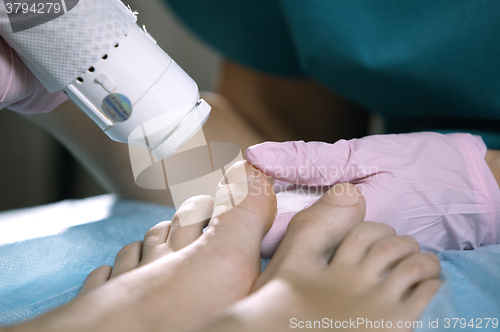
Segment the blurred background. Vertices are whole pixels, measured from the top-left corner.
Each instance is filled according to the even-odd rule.
[[[96,182],[73,158],[59,143],[41,129],[8,110],[0,110],[0,211],[44,204],[70,198],[82,198],[106,193]],[[147,29],[158,42],[161,47],[196,81],[202,91],[212,91],[221,59],[215,52],[200,41],[188,31],[176,18],[162,0],[123,0],[139,13],[139,25],[146,25]]]

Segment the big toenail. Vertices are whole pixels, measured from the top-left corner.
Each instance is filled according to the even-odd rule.
[[[403,237],[411,241],[411,242],[419,244],[418,243],[418,241],[412,236],[410,235],[406,235],[406,234],[401,237]]]
[[[252,172],[251,173],[248,177],[248,180],[246,181],[250,182],[254,181],[256,178],[260,176],[262,172],[258,169],[252,165],[250,165],[251,167]]]
[[[338,184],[329,190],[328,194],[328,198],[330,203],[338,206],[345,207],[357,205],[359,202],[359,198],[358,191],[356,187],[352,185],[347,183]]]
[[[177,212],[177,216],[181,227],[183,227],[205,221],[211,218],[213,210],[214,200],[209,196],[201,195],[190,198],[183,203]]]
[[[212,218],[216,217],[228,211],[243,201],[249,192],[249,182],[251,182],[255,175],[255,171],[251,171],[247,174],[245,165],[243,162],[239,162],[234,165],[226,173],[218,188],[215,199],[215,206]]]
[[[245,165],[244,166],[245,161],[238,161],[231,166],[223,176],[219,184],[222,186],[230,184],[251,182],[254,177],[252,172],[248,175],[246,174]]]

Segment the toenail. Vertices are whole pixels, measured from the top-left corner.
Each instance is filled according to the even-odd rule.
[[[207,220],[211,217],[213,210],[214,203],[213,199],[209,196],[205,195],[201,195],[190,198],[183,203],[177,212],[177,216],[180,224],[182,228],[183,227],[198,223],[203,222]]]
[[[436,254],[429,252],[425,253],[427,256],[431,258],[435,261],[440,263],[440,259],[439,258]]]
[[[226,173],[218,188],[215,198],[215,206],[212,218],[216,217],[228,211],[242,202],[246,197],[249,192],[250,184],[255,177],[257,172],[260,175],[260,171],[255,172],[252,167],[247,173],[247,168],[244,162],[238,162],[233,165]]]
[[[250,165],[251,169],[251,174],[249,174],[248,178],[248,182],[252,182],[253,181],[258,177],[261,175],[261,171],[252,165]]]
[[[345,207],[357,205],[359,202],[359,197],[357,188],[353,185],[346,183],[341,183],[343,184],[338,184],[329,190],[328,195],[330,203],[338,206]]]
[[[405,238],[414,243],[417,243],[418,245],[418,241],[412,236],[406,234],[401,237]]]
[[[231,166],[225,173],[222,178],[219,184],[223,186],[234,183],[251,182],[253,179],[253,172],[248,172],[251,174],[247,175],[246,172],[245,161],[238,161]]]

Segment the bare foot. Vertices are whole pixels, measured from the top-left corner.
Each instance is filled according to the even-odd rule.
[[[127,246],[117,255],[114,267],[101,267],[89,275],[80,295],[68,305],[33,321],[17,327],[21,331],[185,331],[202,326],[218,316],[231,305],[249,294],[260,271],[260,246],[262,239],[271,226],[276,212],[276,200],[269,181],[266,176],[246,163],[238,163],[227,172],[230,184],[220,184],[216,198],[214,215],[206,232],[202,235],[203,223],[180,227],[179,219],[190,218],[199,213],[200,209],[213,208],[213,201],[207,197],[198,197],[187,202],[170,222],[164,222],[152,228],[146,235],[143,242],[137,242]],[[231,201],[226,195],[229,187],[234,201],[247,187],[248,195],[236,208],[228,209]],[[238,178],[242,171],[247,177]]]
[[[190,223],[189,219],[200,220],[199,215],[211,215],[214,207],[214,200],[209,196],[198,196],[187,200],[182,205],[173,217],[171,222],[170,220],[162,222],[152,227],[146,234],[143,241],[138,241],[127,245],[120,250],[115,259],[113,267],[104,265],[91,272],[87,277],[81,290],[77,297],[79,297],[115,278],[127,272],[152,262],[158,259],[178,251],[191,244],[202,235],[203,228],[207,225],[208,219],[206,222]],[[183,220],[188,226],[181,227],[180,220]]]
[[[335,187],[313,206],[297,214],[290,224],[284,239],[268,267],[256,282],[253,295],[235,305],[228,315],[217,322],[208,331],[288,331],[295,328],[351,328],[353,320],[359,329],[379,329],[383,326],[392,330],[413,330],[407,326],[418,320],[430,300],[441,285],[439,259],[433,254],[420,254],[419,244],[409,236],[398,237],[392,228],[384,224],[364,222],[364,198],[355,194],[353,186],[344,184]]]

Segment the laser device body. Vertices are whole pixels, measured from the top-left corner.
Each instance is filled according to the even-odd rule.
[[[15,0],[0,0],[0,34],[17,53],[34,74],[50,92],[61,90],[99,126],[112,140],[150,149],[153,155],[160,160],[170,156],[199,131],[209,116],[211,107],[200,97],[197,85],[166,52],[159,47],[154,39],[145,29],[138,26],[136,14],[119,0],[64,0],[53,7],[53,1],[39,0],[25,0],[13,2]]]
[[[113,140],[141,147],[149,148],[154,156],[160,160],[168,157],[198,132],[209,116],[211,108],[200,96],[197,84],[172,58],[159,47],[153,37],[144,29],[135,26],[115,46],[63,90],[73,102],[77,105]]]

